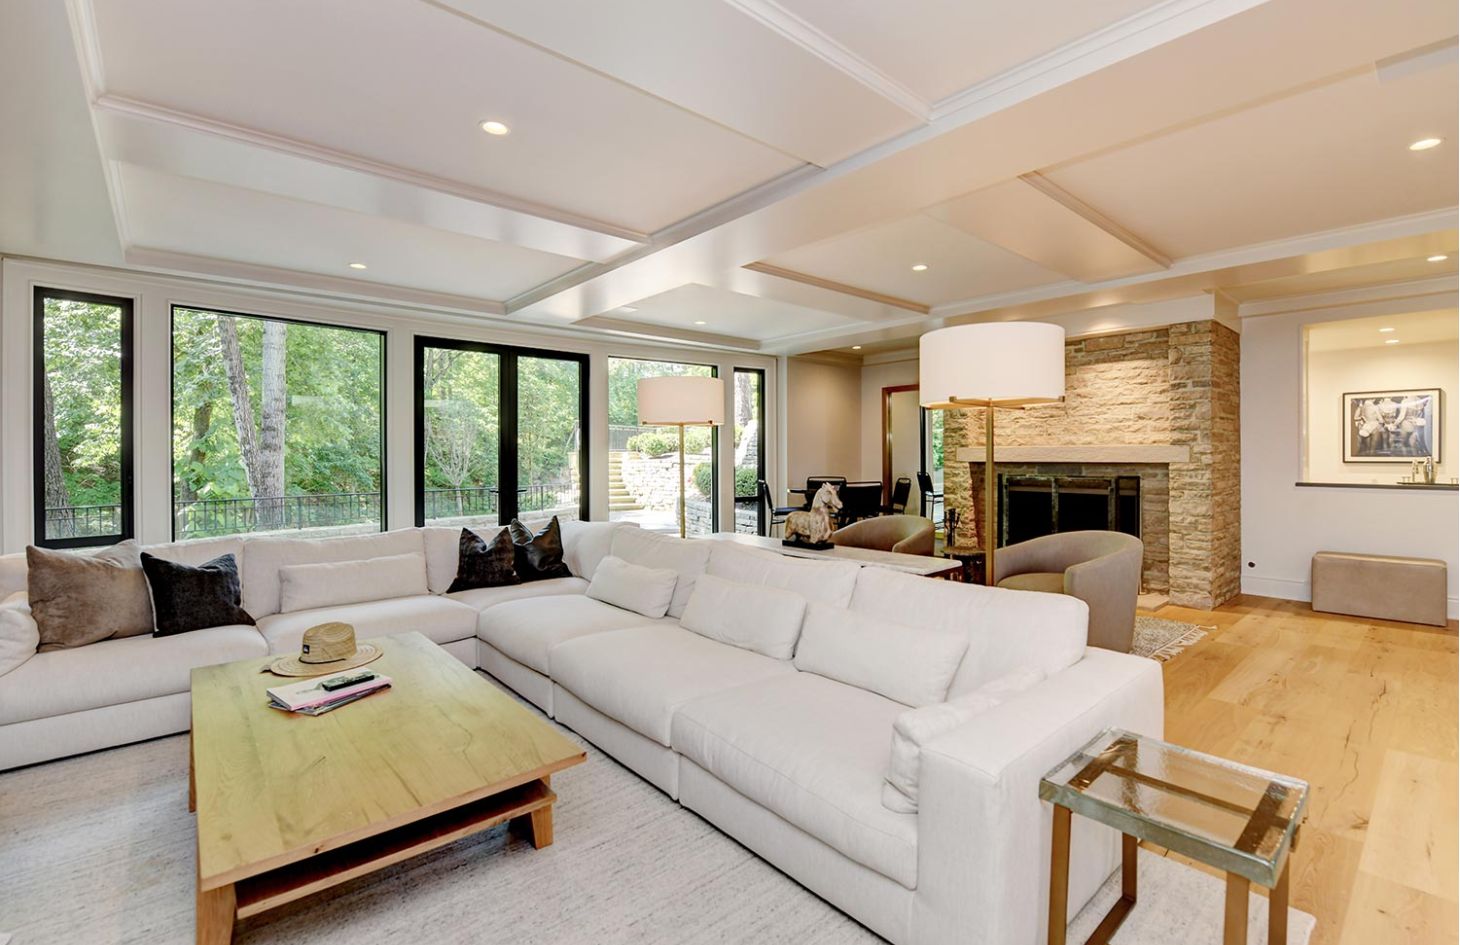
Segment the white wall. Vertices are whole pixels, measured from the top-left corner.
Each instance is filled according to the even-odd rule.
[[[346,300],[322,299],[301,293],[68,264],[6,259],[0,265],[0,553],[22,550],[32,537],[31,399],[32,303],[35,286],[55,287],[132,298],[134,306],[135,354],[134,366],[135,508],[137,536],[145,543],[171,541],[172,505],[170,307],[175,304],[378,329],[386,332],[386,431],[385,510],[389,528],[414,525],[413,338],[417,334],[587,353],[590,359],[589,471],[590,513],[593,519],[607,519],[608,386],[607,359],[612,356],[688,361],[716,365],[725,383],[725,416],[733,416],[733,386],[728,382],[734,367],[766,368],[767,470],[779,469],[778,376],[775,358],[719,349],[688,348],[624,341],[572,329],[512,325],[506,321]],[[729,528],[733,498],[733,450],[721,449],[718,483],[723,528]]]
[[[868,481],[880,481],[882,476],[883,443],[882,436],[882,390],[886,387],[918,384],[918,364],[915,352],[910,354],[904,359],[882,363],[864,363],[861,369],[860,392],[860,435],[861,445],[859,463],[847,473],[849,477]]]
[[[1460,543],[1460,494],[1447,491],[1405,491],[1351,487],[1312,488],[1294,485],[1302,478],[1304,414],[1303,326],[1318,322],[1457,306],[1456,293],[1446,292],[1415,299],[1370,303],[1341,308],[1243,319],[1241,366],[1241,403],[1243,592],[1297,600],[1311,600],[1309,573],[1312,555],[1320,549],[1439,558],[1448,562],[1449,616],[1457,615],[1457,547]]]
[[[1455,341],[1416,343],[1332,351],[1309,351],[1307,358],[1307,389],[1308,481],[1322,482],[1392,483],[1410,471],[1408,463],[1360,464],[1343,462],[1343,436],[1345,431],[1342,398],[1345,393],[1436,387],[1441,388],[1441,456],[1437,468],[1437,482],[1448,482],[1460,468],[1456,460],[1457,432],[1460,428],[1460,411],[1456,410],[1457,377],[1460,373],[1460,358]]]
[[[862,444],[858,419],[864,407],[861,397],[861,369],[857,363],[824,361],[810,358],[795,357],[787,359],[786,400],[786,429],[787,486],[803,486],[807,477],[813,475],[844,475],[851,479],[860,469]],[[787,500],[784,493],[773,493],[778,502]]]

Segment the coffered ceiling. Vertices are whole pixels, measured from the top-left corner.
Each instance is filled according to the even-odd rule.
[[[931,0],[646,0],[627,4],[496,0],[269,0],[213,5],[181,0],[11,0],[0,16],[0,252],[235,278],[514,322],[576,324],[583,330],[784,352],[908,338],[956,318],[1142,301],[1200,288],[1239,297],[1288,278],[1342,283],[1354,266],[1424,269],[1419,253],[1454,242],[1456,191],[1456,7],[1445,0],[1059,0],[1035,5]],[[1439,137],[1441,146],[1413,153],[1409,143]],[[508,134],[484,134],[482,121],[501,122]]]

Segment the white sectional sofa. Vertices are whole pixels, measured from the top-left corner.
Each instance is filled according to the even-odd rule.
[[[1064,596],[971,587],[840,562],[803,561],[711,541],[683,541],[605,523],[563,523],[565,558],[573,577],[446,594],[456,571],[458,529],[427,528],[337,539],[246,538],[161,546],[150,553],[194,564],[230,551],[239,557],[244,604],[259,626],[216,628],[168,637],[130,638],[37,655],[0,678],[0,770],[187,729],[189,670],[198,665],[297,650],[303,629],[327,619],[351,622],[361,638],[415,629],[470,665],[481,668],[825,899],[897,945],[1031,945],[1045,940],[1050,815],[1036,794],[1039,777],[1107,726],[1161,735],[1163,704],[1161,667],[1152,661],[1087,647],[1085,604]],[[679,623],[701,574],[795,593],[826,620],[841,614],[849,626],[925,627],[969,639],[946,696],[961,697],[1018,670],[1043,673],[1045,678],[922,746],[916,812],[898,813],[883,804],[893,724],[910,707],[880,694],[687,629]],[[295,563],[342,562],[415,551],[425,554],[428,594],[281,614],[279,568]],[[655,620],[584,595],[600,563],[608,555],[677,574],[669,613]],[[1071,864],[1070,909],[1077,911],[1118,864],[1118,835],[1077,818]],[[25,586],[24,555],[0,556],[0,599]]]

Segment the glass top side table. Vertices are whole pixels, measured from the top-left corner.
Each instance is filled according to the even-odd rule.
[[[1287,940],[1288,857],[1306,810],[1309,787],[1305,782],[1113,728],[1100,734],[1041,780],[1040,798],[1054,803],[1049,930],[1049,945],[1064,945],[1068,894],[1070,818],[1074,812],[1122,832],[1122,896],[1088,941],[1090,945],[1106,944],[1136,903],[1136,849],[1142,839],[1227,872],[1224,945],[1242,945],[1246,940],[1249,883],[1271,887],[1268,942],[1280,945]]]

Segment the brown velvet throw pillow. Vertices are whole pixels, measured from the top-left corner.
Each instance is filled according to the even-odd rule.
[[[500,529],[490,543],[469,529],[463,528],[460,535],[458,572],[447,593],[478,588],[520,584],[520,579],[515,570],[515,550],[511,534],[507,528]]]
[[[27,547],[29,601],[40,635],[40,651],[79,647],[103,640],[152,633],[153,612],[146,578],[141,566],[139,543],[129,539],[93,555]]]
[[[516,570],[522,581],[530,581],[573,576],[563,560],[564,553],[558,519],[554,515],[548,525],[535,535],[520,520],[514,519],[509,526],[516,549]]]

